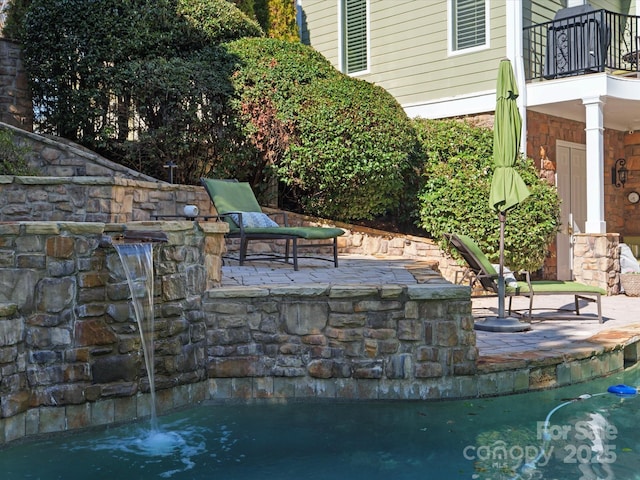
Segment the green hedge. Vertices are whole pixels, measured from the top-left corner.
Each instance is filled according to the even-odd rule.
[[[388,92],[372,84],[346,76],[334,69],[327,60],[314,50],[301,44],[271,39],[253,39],[245,38],[227,45],[228,52],[239,59],[238,68],[232,79],[238,96],[234,104],[243,121],[247,138],[260,153],[265,171],[265,178],[272,174],[288,187],[290,193],[308,214],[343,220],[369,219],[398,209],[405,199],[410,197],[405,184],[418,161],[416,137],[410,121],[398,103]]]
[[[473,238],[492,261],[497,263],[499,250],[499,223],[497,214],[488,201],[492,175],[492,154],[493,134],[491,130],[455,120],[436,121],[430,120],[416,120],[414,124],[426,156],[424,167],[424,185],[419,196],[420,208],[419,223],[433,238],[438,240],[443,248],[450,250],[441,235],[449,232],[467,234]],[[529,188],[532,195],[519,205],[508,211],[505,232],[505,264],[514,269],[535,271],[541,267],[548,253],[549,246],[555,239],[559,223],[559,200],[555,188],[539,177],[532,161],[523,159],[516,168]]]

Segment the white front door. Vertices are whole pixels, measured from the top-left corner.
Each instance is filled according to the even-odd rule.
[[[561,225],[560,231],[557,236],[557,275],[559,280],[573,280],[573,234],[584,232],[587,215],[586,145],[560,141],[556,141],[556,182],[561,203],[560,211]]]

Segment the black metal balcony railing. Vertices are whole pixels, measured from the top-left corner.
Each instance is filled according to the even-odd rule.
[[[640,34],[639,25],[640,17],[619,14],[603,10],[597,10],[589,12],[523,28],[524,64],[526,80],[552,79],[601,72],[620,74],[638,72],[640,68]]]

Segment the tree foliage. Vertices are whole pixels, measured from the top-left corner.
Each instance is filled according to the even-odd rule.
[[[489,206],[489,194],[493,169],[492,149],[493,135],[491,130],[455,120],[435,121],[417,119],[414,123],[425,153],[424,185],[419,196],[420,208],[420,225],[434,238],[440,240],[442,248],[449,249],[442,238],[443,233],[453,232],[470,235],[487,254],[489,258],[497,263],[499,250],[499,223],[496,211]],[[505,264],[514,269],[536,270],[541,267],[548,253],[548,247],[555,238],[559,223],[559,201],[555,187],[540,179],[531,160],[524,159],[516,167],[532,194],[523,202],[507,212],[505,234]]]
[[[405,179],[414,172],[416,140],[409,119],[393,97],[381,88],[339,73],[316,51],[301,44],[271,39],[246,38],[227,44],[228,52],[239,60],[239,67],[232,78],[238,98],[233,105],[242,118],[245,135],[259,153],[266,176],[273,174],[288,187],[290,194],[303,206],[306,213],[342,220],[367,219],[396,210],[407,193]]]
[[[218,159],[234,148],[227,104],[232,91],[228,76],[232,62],[218,46],[222,42],[248,35],[262,35],[261,29],[226,0],[32,0],[24,18],[21,38],[24,46],[25,62],[30,77],[38,130],[71,139],[126,165],[162,179],[165,174],[164,166],[170,161],[178,164],[178,181],[193,183]]]
[[[9,130],[0,128],[0,175],[12,175],[31,176],[39,174],[37,170],[29,165],[26,157],[30,150],[26,147],[19,144]]]
[[[268,37],[273,38],[290,41],[299,41],[299,36],[298,27],[296,21],[296,9],[294,0],[232,0],[234,4],[250,18],[256,19]]]

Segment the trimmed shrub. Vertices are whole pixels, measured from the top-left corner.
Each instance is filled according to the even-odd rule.
[[[414,124],[426,156],[424,168],[424,184],[419,196],[420,210],[419,225],[440,242],[442,248],[449,250],[442,236],[448,232],[466,234],[473,238],[492,261],[498,263],[499,245],[499,222],[497,214],[489,204],[489,194],[493,170],[492,146],[493,134],[490,129],[477,127],[461,121],[451,120],[438,121],[428,120],[416,120]],[[516,168],[529,188],[531,195],[519,205],[507,212],[505,234],[505,264],[513,269],[535,271],[541,267],[558,230],[559,220],[559,199],[555,188],[539,177],[531,159],[523,159]]]
[[[247,140],[254,145],[261,158],[265,178],[272,174],[288,187],[288,192],[309,214],[343,220],[369,219],[398,209],[404,199],[409,197],[406,186],[406,178],[414,172],[414,166],[417,162],[415,133],[407,116],[392,96],[380,87],[342,74],[333,68],[327,60],[314,50],[301,44],[271,39],[253,39],[245,38],[227,45],[228,52],[240,60],[233,81],[238,98],[233,104],[242,119]]]

